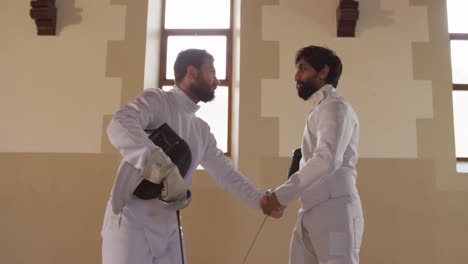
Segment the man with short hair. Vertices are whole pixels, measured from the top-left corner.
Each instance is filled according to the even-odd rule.
[[[336,90],[342,71],[341,59],[332,51],[326,48],[315,46],[309,46],[301,49],[296,53],[295,62],[297,69],[295,76],[297,93],[299,97],[308,102],[311,106],[306,122],[301,147],[302,158],[300,162],[299,170],[290,177],[284,184],[280,186],[270,195],[265,195],[261,200],[261,206],[265,214],[269,214],[274,210],[283,208],[293,201],[299,199],[301,206],[292,236],[290,248],[290,264],[359,264],[359,253],[363,232],[363,216],[361,202],[356,186],[356,166],[358,155],[359,124],[357,114],[349,103],[342,97],[337,94]]]
[[[243,202],[254,208],[259,209],[259,201],[262,193],[256,188],[238,171],[217,147],[216,141],[208,124],[197,116],[198,102],[207,102],[213,99],[217,85],[219,84],[213,64],[214,59],[206,50],[189,49],[179,53],[174,65],[175,83],[173,89],[167,92],[160,89],[147,89],[128,103],[120,110],[114,114],[107,130],[110,141],[119,151],[123,157],[107,206],[102,232],[103,241],[102,248],[103,264],[175,264],[182,263],[181,242],[176,211],[182,208],[172,208],[171,203],[160,199],[141,200],[133,193],[143,179],[155,183],[165,182],[165,195],[175,190],[176,194],[171,195],[179,200],[187,199],[185,194],[192,181],[193,174],[200,163],[221,187]],[[183,180],[179,170],[159,147],[150,140],[144,130],[157,128],[166,123],[174,132],[188,144],[191,154],[190,166]]]

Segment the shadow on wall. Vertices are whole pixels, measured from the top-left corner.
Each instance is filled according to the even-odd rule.
[[[313,1],[285,1],[280,4],[282,5],[297,17],[306,17],[312,19],[316,23],[322,25],[324,30],[327,30],[330,35],[336,35],[336,15],[335,11],[338,6],[338,2],[329,4],[333,6],[327,6],[328,11],[324,12],[322,8],[317,8]],[[381,0],[359,0],[359,18],[357,22],[357,34],[373,28],[386,27],[394,23],[395,21],[394,14],[395,16],[395,10],[382,10],[381,5]]]
[[[382,10],[381,5],[381,0],[359,0],[359,19],[357,23],[357,34],[373,28],[386,27],[391,25],[395,23],[395,10]]]
[[[75,5],[75,0],[62,0],[60,1],[56,1],[57,15],[57,35],[59,35],[65,27],[72,25],[80,24],[82,20],[81,11],[82,13],[82,8],[76,8]]]
[[[327,11],[325,11],[321,8],[317,8],[317,6],[322,6],[323,3],[318,4],[314,3],[315,1],[284,1],[280,4],[296,17],[301,17],[310,20],[310,19],[317,23],[321,25],[323,30],[325,30],[331,35],[336,35],[336,16],[333,7],[327,5]],[[329,3],[335,8],[339,5],[337,1],[336,4]]]

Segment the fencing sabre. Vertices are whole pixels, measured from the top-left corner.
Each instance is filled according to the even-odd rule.
[[[256,241],[266,221],[268,217],[268,215],[265,215],[261,224],[254,237],[254,238],[247,251],[242,262],[242,264],[245,264],[246,261],[248,256]],[[268,195],[272,194],[271,193],[271,189],[268,189],[265,194]]]
[[[265,215],[263,220],[262,223],[257,231],[257,232],[251,244],[248,249],[246,254],[242,262],[242,264],[245,264],[246,261],[252,248],[255,243],[257,238],[263,227],[268,217],[269,216]]]
[[[183,244],[182,233],[181,226],[180,215],[180,211],[178,210],[176,211],[177,217],[178,227],[179,239],[181,252],[181,256],[182,264],[185,264],[184,257],[184,251]]]
[[[299,167],[300,161],[302,157],[302,153],[300,148],[298,148],[293,150],[290,166],[288,172],[287,178],[289,179],[293,174],[299,170]],[[245,264],[247,258],[251,250],[257,239],[257,238],[261,231],[268,217],[266,214],[258,230],[257,231],[255,236],[251,244],[248,249],[246,254],[241,264]],[[272,194],[271,193],[271,189],[267,190],[266,195]]]

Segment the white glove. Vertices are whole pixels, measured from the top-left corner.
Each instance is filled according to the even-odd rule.
[[[162,181],[163,187],[161,191],[161,200],[168,202],[178,200],[184,198],[187,194],[187,188],[185,183],[178,169],[175,165],[168,174]]]
[[[161,200],[166,202],[170,202],[187,198],[187,191],[188,189],[177,167],[171,160],[160,148],[156,148],[152,153],[149,159],[145,168],[142,173],[142,177],[150,182],[163,185],[163,189],[161,191]]]

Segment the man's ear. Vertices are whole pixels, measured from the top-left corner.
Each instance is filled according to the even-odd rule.
[[[319,74],[319,76],[321,80],[325,80],[327,77],[330,71],[330,67],[326,64],[325,64]]]
[[[190,79],[194,79],[193,80],[197,78],[198,74],[198,70],[195,66],[191,65],[189,65],[187,69],[187,75]]]

